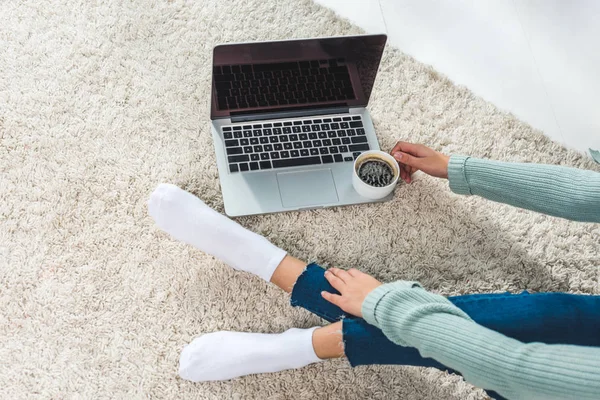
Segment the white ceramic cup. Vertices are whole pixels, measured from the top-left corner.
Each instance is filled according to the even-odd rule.
[[[363,197],[374,200],[382,199],[390,194],[394,189],[397,183],[400,173],[399,167],[396,160],[389,154],[378,150],[365,151],[355,160],[354,164],[352,181],[354,189]],[[370,160],[376,160],[385,162],[392,168],[394,175],[393,181],[388,185],[384,187],[374,187],[364,182],[358,175],[358,170],[363,163]]]

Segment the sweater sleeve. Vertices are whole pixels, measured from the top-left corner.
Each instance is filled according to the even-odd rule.
[[[477,195],[492,200],[550,215],[583,222],[600,222],[600,173],[592,171],[551,165],[501,162],[454,155],[450,158],[448,169],[448,177],[451,190],[456,194]]]
[[[362,312],[366,321],[380,328],[389,339],[399,345],[415,347],[423,357],[430,357],[447,366],[460,372],[467,381],[479,387],[496,391],[506,398],[517,399],[597,399],[600,392],[600,348],[568,345],[550,345],[539,343],[523,343],[476,324],[461,310],[444,297],[427,292],[417,284],[397,282],[380,286],[369,294],[363,303]]]

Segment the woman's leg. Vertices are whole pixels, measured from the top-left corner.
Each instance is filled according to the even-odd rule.
[[[600,346],[600,296],[579,295],[560,293],[547,293],[531,294],[524,292],[520,294],[477,294],[449,297],[450,301],[465,312],[477,323],[523,342],[542,342],[552,344],[567,344],[593,346]],[[326,301],[320,295],[321,291],[337,293],[324,277],[325,270],[315,264],[311,264],[301,274],[293,288],[291,299],[292,306],[300,306],[329,321],[343,320],[342,326],[345,354],[352,366],[375,364],[395,364],[430,367],[448,369],[434,360],[421,357],[416,349],[396,345],[385,337],[381,331],[360,318],[355,317]]]
[[[250,272],[267,281],[271,279],[274,271],[286,255],[285,251],[272,244],[265,238],[244,228],[232,220],[210,208],[198,198],[192,194],[170,184],[160,184],[151,195],[148,203],[149,213],[159,227],[176,239],[187,243],[223,261],[234,269]]]
[[[313,332],[312,341],[315,354],[322,360],[345,357],[344,349],[343,332],[342,322],[339,321],[323,327],[318,328]]]
[[[315,349],[322,349],[327,346],[332,349],[342,347],[345,355],[352,366],[375,364],[393,364],[417,366],[434,367],[446,370],[447,368],[433,359],[421,357],[416,349],[397,345],[392,342],[377,328],[369,324],[361,318],[346,313],[338,307],[324,300],[320,293],[326,291],[333,293],[338,293],[329,283],[324,276],[325,269],[313,263],[304,268],[293,286],[291,301],[291,305],[301,307],[330,322],[336,322],[328,327],[331,331],[342,332],[338,343],[329,343],[325,345],[319,342],[324,337],[315,335]],[[283,263],[280,267],[286,267]]]
[[[158,226],[172,236],[220,259],[234,268],[252,273],[268,281],[272,281],[286,291],[290,291],[307,264],[286,255],[285,251],[275,246],[263,237],[252,232],[213,210],[193,195],[173,185],[161,184],[152,194],[148,202],[149,212]],[[279,334],[264,334],[220,331],[199,336],[183,349],[180,358],[180,374],[182,378],[197,382],[201,381],[224,380],[255,373],[273,372],[305,366],[322,360],[318,357],[313,346],[313,335],[318,339],[319,351],[323,351],[324,357],[332,355],[330,343],[335,336],[341,337],[341,333],[330,335],[327,329],[320,330],[315,327],[310,329],[292,329]]]
[[[291,293],[296,282],[299,276],[303,274],[307,267],[307,263],[291,256],[286,255],[274,271],[270,280],[270,282],[279,287],[286,292]]]
[[[267,334],[221,331],[203,335],[193,340],[181,353],[179,374],[182,378],[196,382],[226,380],[250,374],[273,372],[298,368],[327,359],[344,357],[341,321],[327,326],[304,329],[291,329],[279,334]],[[306,263],[286,255],[273,274],[271,281],[287,292],[291,291],[296,281],[306,268]]]
[[[541,342],[596,346],[600,346],[600,296],[591,296],[554,293],[530,294],[524,292],[518,295],[502,294],[471,295],[452,297],[448,299],[468,314],[477,322],[506,335],[527,342]],[[302,306],[326,319],[333,320],[343,317],[342,321],[315,331],[313,338],[313,346],[319,358],[332,358],[342,356],[342,350],[352,366],[378,364],[387,364],[432,367],[457,373],[431,358],[423,358],[416,349],[397,345],[392,342],[377,328],[367,323],[362,319],[346,314],[340,309],[322,300],[320,293],[323,290],[336,293],[324,277],[324,270],[316,265],[309,265],[294,287],[292,295],[292,305]],[[497,393],[488,390],[487,394],[492,398],[500,400],[504,398]],[[322,329],[338,335],[319,334]],[[343,333],[339,337],[340,327]]]
[[[321,359],[327,359],[347,356],[352,366],[372,364],[396,364],[432,367],[446,369],[443,365],[432,359],[425,359],[421,357],[416,349],[399,346],[388,340],[379,329],[372,326],[362,319],[345,313],[338,307],[324,300],[320,294],[322,290],[337,293],[324,277],[325,269],[313,263],[307,266],[305,262],[287,255],[275,270],[270,281],[287,292],[292,292],[291,302],[292,306],[300,306],[333,324],[315,330],[313,334],[313,347],[317,356]]]
[[[213,210],[193,195],[173,185],[162,184],[153,192],[149,201],[149,211],[159,227],[177,239],[185,242],[224,261],[233,268],[250,272],[277,285],[287,292],[293,292],[292,305],[302,305],[327,320],[335,321],[343,315],[339,309],[321,298],[320,290],[333,290],[324,278],[322,268],[312,264],[307,267],[306,263],[289,256],[264,238],[243,228],[238,224]],[[342,325],[338,323],[324,328],[303,330],[293,329],[280,334],[261,334],[234,332],[216,332],[198,337],[182,350],[180,362],[180,375],[186,379],[195,381],[222,380],[252,373],[269,372],[299,367],[324,359],[343,355]],[[356,331],[352,329],[351,344]]]
[[[342,335],[341,326],[328,326],[305,329],[291,329],[279,334],[268,334],[222,331],[206,334],[195,339],[183,349],[180,358],[180,366],[179,373],[182,378],[196,382],[225,380],[251,374],[274,372],[298,368],[330,358],[343,356]],[[286,255],[273,273],[271,281],[289,293],[296,281],[306,268],[304,262]]]
[[[314,264],[305,267],[303,262],[293,258],[261,236],[249,231],[207,206],[199,198],[172,185],[162,184],[156,189],[149,200],[149,210],[157,225],[173,236],[219,258],[236,269],[247,271],[274,283],[286,291],[292,291],[291,305],[301,306],[329,321],[345,318],[342,328],[343,335],[325,335],[326,332],[339,332],[339,323],[322,329],[290,330],[278,335],[247,334],[235,332],[218,332],[200,337],[182,351],[182,375],[187,374],[193,380],[229,379],[232,370],[239,376],[228,360],[250,360],[244,364],[260,366],[239,372],[243,374],[265,372],[297,367],[319,361],[316,349],[325,356],[342,353],[336,352],[345,342],[345,351],[352,365],[371,364],[395,364],[444,367],[432,360],[421,358],[416,350],[394,345],[379,331],[360,319],[344,314],[342,310],[322,299],[320,292],[324,290],[335,292],[323,276],[324,270]],[[466,311],[476,322],[523,341],[588,345],[600,345],[600,302],[597,297],[553,294],[539,295],[474,295],[449,298],[460,308]],[[265,347],[251,355],[245,354],[254,342],[265,343]],[[270,350],[276,344],[285,345],[286,350],[273,354]],[[224,366],[223,371],[230,371],[223,375],[216,366],[219,359]],[[226,352],[225,348],[240,350],[235,356]],[[549,333],[544,324],[554,324],[555,330]],[[264,362],[256,362],[252,357],[262,357]],[[300,363],[285,361],[289,356]],[[529,310],[524,318],[521,311],[525,308]],[[189,372],[195,369],[201,373],[193,375]]]
[[[571,294],[567,293],[529,293],[525,291],[519,294],[502,293],[498,294],[475,294],[451,297],[447,298],[477,322],[486,327],[523,342],[541,342],[549,344],[566,344],[586,346],[600,346],[600,296]]]

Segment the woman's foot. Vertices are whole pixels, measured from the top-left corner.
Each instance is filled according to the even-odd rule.
[[[198,337],[183,349],[180,358],[179,374],[184,379],[197,382],[226,380],[250,374],[267,373],[299,368],[322,360],[317,356],[313,347],[313,332],[316,328],[309,329],[291,329],[280,334],[266,334],[223,331],[211,333]]]
[[[267,239],[244,228],[230,219],[212,209],[195,196],[171,184],[160,184],[151,195],[148,204],[150,214],[160,228],[178,240],[185,242],[223,261],[235,269],[250,272],[260,277],[269,282],[274,271],[286,255],[285,251],[271,244]]]

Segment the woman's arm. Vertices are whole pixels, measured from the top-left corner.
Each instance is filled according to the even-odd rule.
[[[514,399],[598,399],[600,392],[600,348],[592,347],[535,343],[525,344],[476,324],[461,310],[445,298],[428,292],[421,288],[418,283],[404,281],[383,285],[372,277],[354,269],[346,271],[331,267],[325,274],[326,279],[340,294],[323,292],[322,296],[348,313],[363,317],[368,322],[380,328],[387,337],[398,345],[416,347],[422,356],[432,358],[446,366],[461,372],[467,381],[482,388],[496,391],[506,397]]]
[[[600,348],[564,345],[548,345],[540,343],[525,344],[478,325],[445,298],[428,292],[414,283],[397,282],[378,287],[370,292],[362,304],[362,315],[370,323],[380,328],[388,338],[399,345],[415,347],[423,357],[430,357],[461,373],[467,381],[479,387],[496,391],[507,398],[516,399],[554,398],[597,399],[600,395]]]
[[[422,145],[403,142],[398,142],[391,153],[401,166],[401,178],[409,184],[412,180],[411,175],[419,169],[432,176],[449,179],[450,187],[453,192],[467,195],[474,194],[495,201],[551,215],[578,221],[593,222],[600,222],[600,173],[592,171],[549,165],[499,162],[460,156],[449,157]]]
[[[456,194],[477,195],[490,200],[504,203],[550,215],[577,221],[592,222],[600,222],[600,174],[592,171],[551,165],[501,162],[461,156],[451,156],[448,166],[448,177],[451,190]]]

